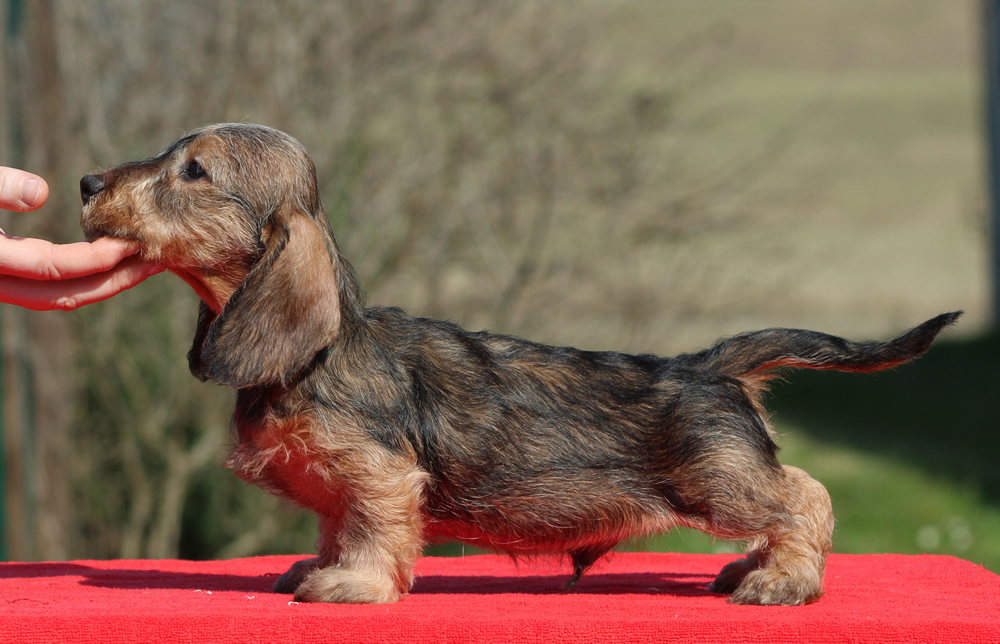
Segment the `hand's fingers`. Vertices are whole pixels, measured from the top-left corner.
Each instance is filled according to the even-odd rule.
[[[28,211],[36,209],[44,204],[47,199],[49,190],[46,182],[41,177],[21,170],[0,166],[0,208],[8,210],[21,211]]]
[[[66,244],[55,244],[41,239],[0,236],[0,274],[40,280],[63,280],[106,271],[137,251],[134,244],[126,241],[104,238],[95,241]]]
[[[0,276],[0,301],[36,310],[70,310],[109,298],[142,282],[147,278],[164,270],[161,266],[135,258],[127,258],[110,271],[59,281],[43,281],[10,276]]]

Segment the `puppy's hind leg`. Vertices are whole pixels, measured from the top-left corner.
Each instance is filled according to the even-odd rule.
[[[834,520],[829,496],[824,487],[801,470],[790,466],[784,466],[784,482],[770,490],[776,496],[773,500],[784,505],[786,510],[759,534],[750,536],[747,557],[725,566],[709,589],[718,592],[732,592],[731,602],[741,604],[773,604],[794,605],[812,602],[821,596],[826,559],[831,549]]]

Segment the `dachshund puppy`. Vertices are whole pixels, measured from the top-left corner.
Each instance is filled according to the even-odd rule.
[[[887,343],[858,343],[806,330],[772,329],[738,335],[701,352],[669,358],[553,347],[407,315],[397,308],[366,307],[358,281],[337,246],[320,203],[314,165],[301,144],[283,133],[256,125],[228,124],[202,127],[151,159],[119,166],[81,179],[83,229],[90,240],[105,236],[134,241],[145,259],[156,261],[188,282],[203,300],[188,363],[196,377],[238,389],[234,423],[238,439],[228,464],[239,476],[319,514],[318,556],[296,563],[274,586],[301,601],[367,603],[396,601],[411,588],[415,563],[427,541],[452,539],[512,554],[567,553],[573,565],[571,587],[592,564],[625,540],[682,525],[748,544],[746,557],[724,567],[710,587],[740,604],[802,604],[819,598],[834,521],[826,489],[800,469],[781,465],[760,399],[766,381],[779,366],[864,372],[889,368],[922,354],[958,313],[941,315]]]

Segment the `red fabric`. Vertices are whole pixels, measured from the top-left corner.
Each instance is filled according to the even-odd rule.
[[[294,604],[289,596],[268,592],[272,582],[299,557],[276,556],[212,562],[164,561],[84,561],[60,563],[0,563],[0,642],[275,642],[548,642],[799,642],[1000,642],[1000,577],[978,566],[949,556],[833,555],[828,564],[825,596],[816,604],[798,607],[754,607],[730,605],[724,596],[708,592],[706,586],[732,555],[618,554],[586,574],[572,593],[559,590],[569,576],[567,563],[523,561],[518,565],[503,557],[425,558],[418,565],[418,579],[412,593],[396,604],[371,606]]]

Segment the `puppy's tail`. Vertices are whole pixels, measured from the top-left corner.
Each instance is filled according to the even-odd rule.
[[[741,334],[719,342],[709,349],[689,356],[689,365],[736,377],[762,380],[769,377],[772,370],[787,367],[854,372],[868,372],[889,369],[919,356],[927,351],[935,338],[944,328],[954,323],[963,312],[959,311],[940,315],[910,330],[892,341],[858,343],[827,334],[805,330],[775,328]]]

